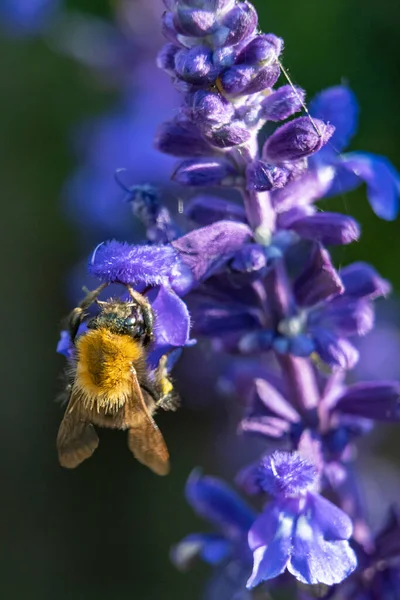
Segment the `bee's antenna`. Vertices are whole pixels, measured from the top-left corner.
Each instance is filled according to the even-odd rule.
[[[123,190],[129,194],[133,191],[130,189],[125,185],[120,177],[121,174],[125,172],[125,174],[129,170],[125,168],[120,168],[116,170],[114,174],[114,178],[116,182]]]
[[[279,59],[277,59],[278,64],[283,74],[292,88],[302,107],[309,119],[313,127],[317,134],[321,139],[322,135],[310,113],[306,105],[299,94],[290,77],[288,73]]]

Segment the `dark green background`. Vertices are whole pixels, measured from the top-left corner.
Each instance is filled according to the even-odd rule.
[[[193,466],[203,464],[208,472],[216,472],[213,436],[222,426],[223,413],[184,407],[191,388],[187,369],[182,391],[183,407],[178,414],[162,416],[160,420],[173,457],[173,471],[168,479],[157,478],[130,459],[123,434],[102,432],[100,448],[94,457],[74,472],[63,471],[56,462],[55,439],[62,410],[53,400],[59,388],[58,374],[65,363],[54,351],[60,318],[69,310],[64,293],[64,275],[78,258],[79,234],[62,218],[60,188],[75,163],[66,143],[72,126],[86,116],[101,113],[114,99],[99,88],[86,69],[48,49],[40,40],[13,40],[0,38],[0,116],[1,268],[2,277],[1,314],[0,495],[0,597],[5,600],[81,600],[134,600],[193,600],[198,597],[207,570],[200,566],[189,574],[178,574],[169,563],[168,548],[185,534],[203,527],[186,504],[181,493],[187,476]],[[347,80],[358,96],[362,109],[359,131],[351,147],[384,154],[400,167],[398,98],[400,90],[398,40],[400,4],[391,0],[305,0],[258,0],[262,30],[275,32],[286,40],[284,62],[294,81],[308,91],[309,97],[322,88]],[[368,207],[363,190],[335,200],[334,207],[354,215],[362,224],[363,236],[360,242],[337,253],[339,263],[361,258],[372,262],[400,290],[399,224],[379,221]],[[74,1],[71,6],[107,14],[110,6],[103,0]]]

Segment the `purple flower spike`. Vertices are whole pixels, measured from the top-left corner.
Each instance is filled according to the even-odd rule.
[[[287,570],[301,582],[310,585],[321,583],[331,585],[342,582],[356,567],[357,561],[354,551],[350,547],[348,541],[352,533],[351,519],[337,507],[311,490],[316,480],[315,467],[298,454],[276,452],[259,466],[260,480],[276,499],[266,506],[249,531],[249,544],[254,556],[253,572],[247,584],[250,589],[264,581],[275,577]]]
[[[269,498],[269,502],[258,515],[221,481],[193,472],[186,485],[186,498],[196,512],[214,526],[217,532],[188,534],[172,551],[172,561],[183,570],[199,557],[215,570],[205,595],[206,600],[248,600],[260,594],[252,588],[267,581],[259,596],[275,596],[272,586],[289,584],[291,593],[305,599],[314,591],[295,584],[334,586],[324,597],[357,600],[400,598],[400,521],[396,513],[375,541],[367,524],[356,474],[357,439],[371,430],[375,423],[400,422],[400,384],[380,374],[379,382],[346,383],[347,373],[359,360],[357,337],[367,334],[374,325],[373,300],[390,292],[390,285],[369,265],[360,261],[337,271],[327,248],[359,240],[360,226],[350,215],[322,211],[313,203],[339,192],[348,192],[365,182],[368,199],[375,213],[389,221],[397,215],[400,178],[395,168],[384,158],[363,152],[343,153],[356,129],[359,111],[353,93],[341,85],[323,92],[310,104],[311,117],[304,105],[305,91],[290,84],[273,89],[284,70],[279,59],[284,43],[279,37],[259,32],[257,13],[249,0],[165,0],[161,26],[167,42],[158,55],[158,66],[171,78],[173,91],[183,98],[173,118],[159,128],[155,141],[156,149],[179,159],[172,176],[171,191],[179,184],[205,191],[189,200],[190,189],[179,200],[179,228],[152,185],[162,186],[162,173],[153,160],[136,161],[144,154],[131,141],[144,140],[142,119],[129,129],[131,109],[157,114],[150,96],[155,82],[152,74],[137,48],[127,44],[126,31],[144,23],[137,9],[154,1],[118,0],[118,18],[129,26],[112,28],[112,43],[107,42],[107,56],[122,49],[123,103],[118,113],[81,135],[80,148],[85,163],[71,186],[75,198],[91,197],[95,219],[108,229],[128,211],[145,226],[147,245],[133,245],[112,240],[98,245],[91,258],[88,272],[102,282],[131,285],[145,296],[155,312],[153,339],[145,356],[149,372],[149,390],[158,408],[172,408],[163,402],[157,380],[166,355],[166,374],[186,347],[197,343],[190,335],[202,338],[216,370],[222,360],[231,366],[223,381],[217,371],[214,378],[230,401],[234,396],[243,409],[237,431],[272,450],[241,470],[236,480],[247,494]],[[115,194],[114,207],[108,209],[109,184],[105,173],[130,160],[138,175],[126,186],[118,173],[117,181],[128,196],[122,204]],[[57,350],[76,363],[74,338],[63,330]],[[131,101],[132,81],[142,81],[144,75],[149,87],[143,102]],[[240,447],[224,454],[235,464],[241,454]],[[152,28],[143,29],[141,38],[151,41]],[[337,502],[337,507],[322,496],[322,492]],[[307,116],[292,118],[303,108]],[[77,335],[86,335],[83,323]],[[89,187],[94,175],[98,185]],[[115,295],[127,296],[126,288]]]
[[[319,120],[311,121],[309,117],[300,117],[278,128],[267,140],[263,148],[263,158],[268,162],[278,164],[287,161],[294,161],[309,156],[322,148],[332,136],[334,131],[334,127]]]

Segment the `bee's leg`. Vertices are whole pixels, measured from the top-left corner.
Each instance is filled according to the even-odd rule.
[[[128,285],[127,289],[132,299],[141,307],[144,321],[145,329],[145,334],[143,339],[143,343],[144,347],[149,346],[153,339],[154,318],[154,314],[150,304],[146,298],[140,293],[135,291],[132,287]]]
[[[168,375],[166,367],[168,357],[166,353],[161,358],[155,372],[155,379],[157,388],[159,391],[160,396],[156,403],[156,408],[161,408],[165,410],[170,410],[175,411],[179,405],[179,400],[178,396],[175,392],[171,381]]]
[[[74,342],[77,333],[80,325],[82,323],[84,316],[84,312],[92,303],[96,301],[101,292],[108,286],[108,283],[103,283],[96,289],[92,291],[88,291],[85,297],[79,304],[70,314],[68,318],[68,328],[72,342]]]

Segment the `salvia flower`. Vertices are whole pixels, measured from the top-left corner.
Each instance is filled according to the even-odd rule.
[[[297,453],[276,452],[270,456],[265,458],[258,467],[258,484],[260,493],[269,493],[273,498],[253,524],[249,532],[249,545],[253,552],[254,558],[253,572],[248,582],[248,587],[252,588],[261,582],[278,576],[286,569],[300,581],[307,584],[323,583],[330,585],[340,582],[354,570],[357,563],[355,554],[348,542],[352,532],[351,519],[341,510],[316,492],[317,472],[312,464]]]

